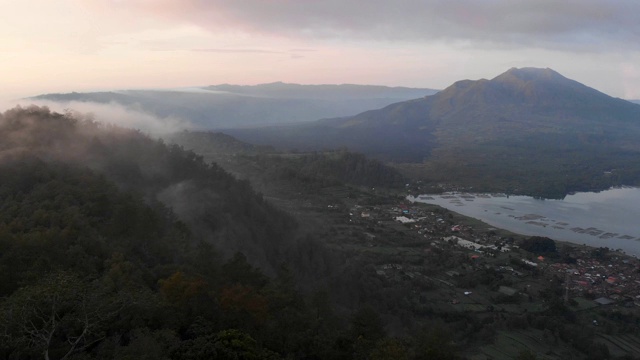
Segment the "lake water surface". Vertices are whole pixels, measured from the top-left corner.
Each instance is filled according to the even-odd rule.
[[[613,249],[621,249],[629,254],[640,256],[640,188],[615,188],[597,193],[578,193],[566,196],[563,200],[537,199],[525,196],[509,196],[497,194],[475,194],[453,193],[431,195],[409,196],[408,200],[438,205],[461,214],[478,219],[493,226],[521,234],[544,236],[559,240],[599,247],[607,247]]]

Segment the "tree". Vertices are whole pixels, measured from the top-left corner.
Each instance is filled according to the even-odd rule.
[[[555,242],[551,239],[544,237],[537,236],[533,236],[525,240],[521,243],[520,247],[530,252],[537,254],[552,254],[557,252]]]
[[[222,266],[222,273],[227,282],[233,284],[238,283],[244,285],[250,286],[260,289],[268,283],[268,278],[258,269],[249,264],[245,255],[238,251],[229,261]]]
[[[3,327],[2,334],[8,346],[15,349],[30,349],[23,352],[34,354],[41,354],[45,360],[52,358],[63,360],[105,338],[102,325],[122,308],[122,303],[112,296],[102,292],[99,284],[83,282],[73,273],[59,272],[47,276],[37,283],[18,290],[0,305]]]
[[[115,359],[124,360],[167,360],[171,349],[176,347],[179,342],[178,336],[172,330],[164,329],[152,331],[148,328],[134,329],[130,335],[130,342],[125,346],[117,346],[111,357]]]
[[[353,316],[351,320],[351,333],[354,338],[363,338],[373,342],[376,342],[384,337],[385,335],[384,329],[379,314],[370,306],[364,306],[357,311]]]
[[[376,343],[382,339],[385,335],[384,329],[379,315],[371,306],[364,306],[355,313],[351,320],[351,335],[354,340],[354,358],[359,359],[366,359]]]
[[[224,287],[221,291],[219,299],[220,306],[225,312],[229,321],[233,321],[238,325],[242,324],[247,325],[250,323],[264,323],[268,314],[268,306],[267,299],[252,288],[253,287],[238,284],[228,287]]]
[[[396,339],[384,339],[377,343],[370,355],[370,360],[409,360],[409,355],[406,346],[400,341]]]
[[[171,304],[183,305],[189,301],[190,299],[200,295],[206,295],[208,284],[203,279],[196,277],[190,277],[186,275],[181,271],[177,271],[168,278],[166,279],[161,279],[159,282],[161,292]]]
[[[433,359],[446,360],[454,360],[458,358],[455,354],[455,349],[450,335],[448,331],[440,326],[436,326],[432,328],[424,330],[418,337],[417,340],[418,344],[416,348],[416,360],[429,360]]]
[[[220,359],[251,360],[276,360],[280,358],[276,353],[260,347],[258,343],[249,335],[239,330],[233,329],[229,329],[218,332],[214,335],[203,336],[183,342],[173,353],[172,359],[179,360]]]

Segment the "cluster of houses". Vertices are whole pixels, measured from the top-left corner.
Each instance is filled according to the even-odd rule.
[[[555,276],[568,284],[567,289],[572,296],[582,296],[593,299],[597,304],[604,305],[618,303],[627,306],[640,306],[640,260],[622,256],[614,256],[605,262],[592,257],[588,249],[578,252],[576,264],[551,263],[540,257],[536,259],[519,259],[521,263],[531,268],[535,268],[546,276]],[[350,218],[362,221],[387,221],[392,220],[405,225],[417,231],[432,248],[452,247],[470,251],[475,259],[512,251],[516,247],[513,243],[490,233],[476,234],[471,227],[453,223],[445,213],[403,204],[393,206],[355,207],[350,210]],[[388,264],[388,268],[378,268],[379,275],[399,270],[398,265]],[[498,271],[511,270],[516,276],[525,274],[510,267]]]
[[[351,222],[373,222],[378,223],[391,220],[409,227],[417,231],[431,246],[442,247],[445,243],[452,246],[470,250],[480,254],[494,256],[498,253],[511,251],[512,246],[499,237],[486,234],[474,234],[471,227],[451,223],[446,212],[436,211],[404,204],[393,206],[377,206],[365,207],[356,205],[350,211]]]
[[[545,273],[556,275],[563,280],[570,293],[575,296],[583,296],[594,299],[599,305],[607,305],[615,303],[627,306],[640,306],[640,262],[636,259],[623,256],[611,256],[607,261],[593,259],[587,250],[579,252],[583,255],[578,258],[575,264],[557,263],[548,265],[545,269]]]

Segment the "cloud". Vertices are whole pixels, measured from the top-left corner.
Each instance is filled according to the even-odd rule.
[[[191,51],[198,52],[224,53],[244,53],[265,54],[281,54],[284,52],[278,51],[267,50],[257,49],[232,49],[212,48],[202,48],[198,49],[191,49]]]
[[[295,52],[314,52],[318,51],[316,49],[300,48],[293,48],[295,49],[290,49],[290,51]]]
[[[180,23],[193,24],[212,31],[229,29],[294,38],[342,39],[422,42],[441,41],[455,41],[485,44],[595,51],[603,49],[634,47],[640,49],[640,23],[636,19],[640,10],[640,2],[629,0],[610,2],[598,0],[569,0],[560,2],[555,0],[459,0],[454,2],[441,0],[378,0],[356,1],[332,0],[242,0],[129,0],[125,1],[103,0],[87,0],[88,2],[117,4],[122,11],[138,11]]]
[[[116,103],[104,104],[92,102],[82,102],[74,101],[61,103],[59,102],[36,100],[22,100],[12,104],[6,103],[4,109],[18,105],[25,107],[32,105],[45,106],[54,111],[60,113],[64,113],[69,111],[78,113],[82,115],[87,116],[98,122],[115,125],[127,128],[137,129],[149,135],[157,137],[186,129],[192,128],[192,125],[187,121],[174,117],[161,118],[147,113],[128,108]]]

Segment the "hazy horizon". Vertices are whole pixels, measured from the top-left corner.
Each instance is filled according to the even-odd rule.
[[[492,78],[512,67],[547,67],[612,96],[628,99],[640,99],[640,24],[635,20],[640,4],[632,1],[608,3],[593,0],[564,2],[546,1],[441,2],[437,1],[403,0],[391,3],[380,1],[269,2],[257,0],[239,2],[182,0],[63,0],[55,2],[44,0],[0,1],[4,16],[0,26],[3,45],[0,72],[5,84],[0,98],[13,99],[41,94],[129,89],[161,89],[224,84],[251,85],[278,82],[305,84],[360,84],[442,89],[459,80]]]

